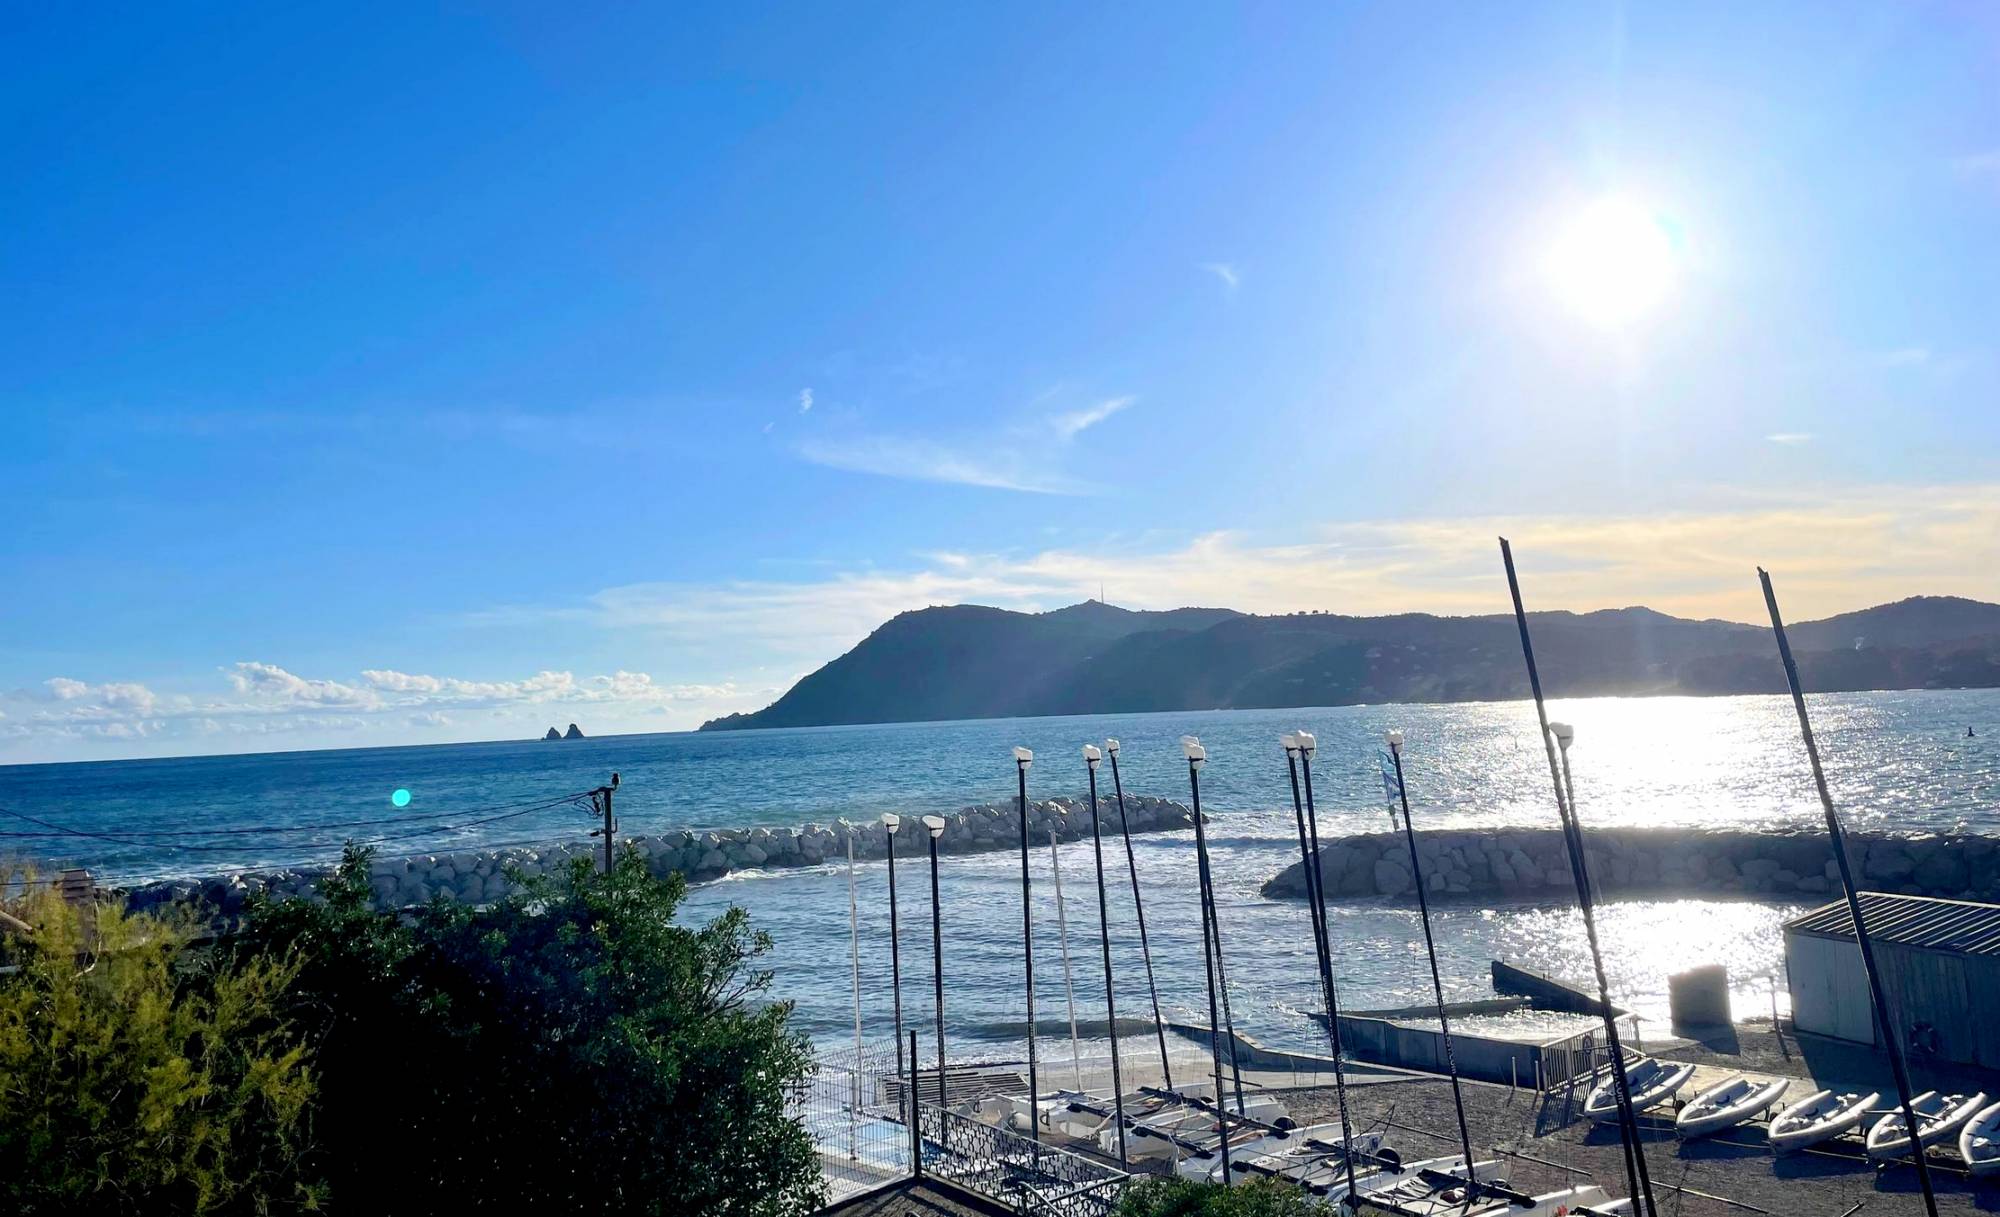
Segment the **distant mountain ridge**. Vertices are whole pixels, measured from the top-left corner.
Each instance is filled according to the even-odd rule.
[[[1508,699],[1527,695],[1514,620],[1506,615],[1443,617],[1426,614],[1357,617],[1324,613],[1260,616],[1215,607],[1134,612],[1092,600],[1039,614],[970,605],[936,607],[900,613],[843,655],[805,677],[768,708],[704,722],[704,730],[1119,712]],[[1641,606],[1579,614],[1563,611],[1530,613],[1544,685],[1561,696],[1778,692],[1786,686],[1768,629],[1734,622],[1676,618]],[[1953,597],[1919,597],[1787,627],[1809,691],[2000,686],[2000,605]]]

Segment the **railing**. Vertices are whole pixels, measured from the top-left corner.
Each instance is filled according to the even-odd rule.
[[[988,1197],[1033,1217],[1110,1217],[1130,1176],[1102,1163],[928,1103],[918,1103],[918,1130],[922,1144],[922,1172]]]
[[[1609,1068],[1610,1053],[1600,1024],[1542,1044],[1539,1051],[1540,1077],[1536,1079],[1538,1088],[1545,1094],[1574,1089],[1578,1085],[1594,1085],[1598,1072]],[[1629,1060],[1635,1055],[1641,1042],[1638,1019],[1626,1013],[1617,1019],[1623,1026],[1622,1040]]]
[[[836,1201],[911,1175],[912,1169],[911,1143],[905,1114],[899,1107],[901,1094],[890,1095],[885,1079],[895,1076],[895,1062],[886,1052],[868,1051],[858,1058],[850,1053],[820,1055],[813,1075],[787,1095],[787,1114],[804,1126],[818,1152],[830,1200]]]

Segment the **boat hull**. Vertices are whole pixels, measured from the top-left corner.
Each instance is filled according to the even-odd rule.
[[[1858,1129],[1882,1100],[1879,1092],[1858,1093],[1836,1093],[1830,1090],[1822,1090],[1784,1108],[1772,1121],[1767,1137],[1774,1152],[1781,1155],[1796,1152]]]
[[[1737,1126],[1767,1111],[1783,1098],[1789,1083],[1780,1079],[1757,1082],[1744,1075],[1737,1075],[1702,1092],[1681,1110],[1676,1119],[1676,1134],[1685,1141],[1712,1135]]]
[[[1929,1146],[1953,1136],[1979,1111],[1987,1107],[1986,1095],[1941,1095],[1931,1090],[1911,1100],[1919,1121],[1916,1144]],[[1891,1160],[1910,1154],[1912,1146],[1900,1109],[1884,1116],[1870,1129],[1867,1139],[1867,1151],[1870,1157],[1879,1160]]]
[[[1995,1103],[1976,1113],[1961,1129],[1958,1142],[1959,1153],[1973,1176],[1984,1177],[2000,1174],[2000,1103]]]

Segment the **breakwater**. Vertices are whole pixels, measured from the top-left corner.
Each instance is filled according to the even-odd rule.
[[[1584,831],[1592,884],[1606,897],[1710,896],[1809,902],[1831,898],[1838,890],[1838,874],[1826,834],[1810,832],[1627,828]],[[1440,898],[1537,900],[1574,899],[1574,882],[1560,831],[1549,829],[1428,830],[1417,833],[1417,847],[1428,890]],[[1866,889],[1972,900],[2000,900],[2000,837],[1971,834],[1902,835],[1849,833],[1849,854]],[[1319,854],[1320,874],[1328,896],[1415,899],[1407,842],[1401,833],[1368,833],[1324,843]],[[1294,862],[1262,885],[1263,894],[1274,897],[1304,897],[1303,864]]]
[[[617,837],[616,846],[636,851],[656,876],[678,873],[696,882],[716,879],[735,871],[807,867],[844,860],[850,838],[857,861],[887,857],[887,830],[879,821],[852,823],[843,821],[792,828],[760,827]],[[492,902],[519,890],[518,878],[558,873],[576,859],[599,857],[602,845],[587,839],[542,845],[377,858],[371,862],[370,881],[378,907],[395,908],[425,904],[437,896],[468,903]],[[151,883],[124,892],[128,907],[141,910],[169,903],[192,903],[226,915],[237,913],[254,894],[312,895],[327,866],[234,873]],[[962,854],[1018,847],[1020,827],[1015,805],[986,804],[949,813],[938,845],[940,854]],[[1028,804],[1030,842],[1045,845],[1052,830],[1064,842],[1090,835],[1089,804],[1085,799],[1057,798]],[[1188,826],[1189,808],[1171,800],[1128,795],[1124,803],[1131,832],[1167,831]],[[898,856],[911,860],[927,853],[927,832],[916,816],[904,816],[898,838]],[[1103,832],[1114,839],[1119,827],[1117,803],[1099,800]]]

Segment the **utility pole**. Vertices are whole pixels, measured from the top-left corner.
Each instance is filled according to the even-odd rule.
[[[593,804],[602,814],[602,828],[592,832],[593,836],[603,836],[603,873],[610,874],[614,864],[613,840],[616,827],[612,804],[613,794],[620,784],[620,775],[614,770],[607,785],[589,791]]]

